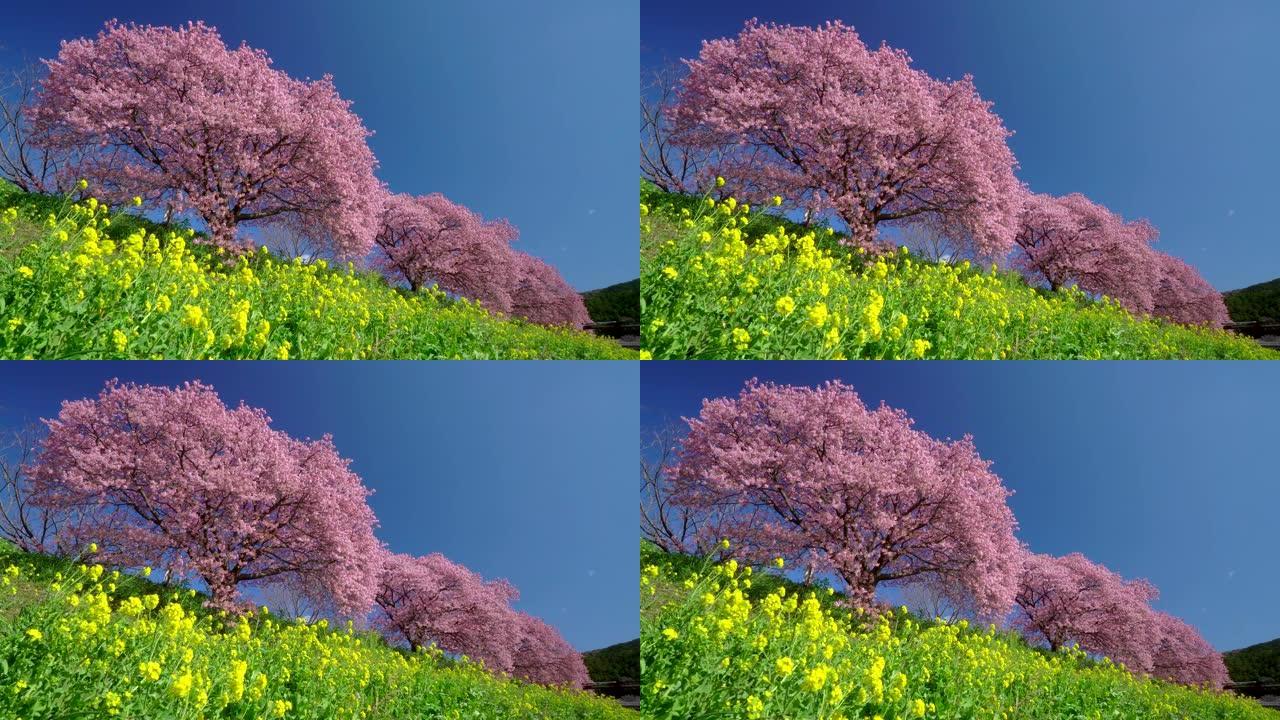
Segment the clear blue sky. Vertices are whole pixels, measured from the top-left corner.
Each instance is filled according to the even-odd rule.
[[[170,385],[197,378],[216,387],[227,404],[245,403],[267,409],[277,428],[303,438],[332,433],[336,446],[375,493],[370,502],[381,523],[378,535],[393,551],[417,554],[440,552],[487,577],[506,577],[522,591],[518,607],[548,621],[581,651],[638,637],[634,472],[637,455],[638,370],[635,363],[529,362],[378,362],[155,362],[8,362],[0,365],[0,428],[57,414],[61,400],[95,396],[107,379]]]
[[[1280,166],[1280,143],[1274,129],[1280,110],[1280,47],[1274,32],[1280,25],[1280,3],[1264,0],[1138,2],[1133,0],[1083,0],[1067,2],[885,0],[778,2],[755,0],[691,3],[674,0],[644,0],[641,15],[642,67],[696,56],[702,40],[736,35],[747,18],[810,26],[838,18],[855,27],[869,46],[885,42],[909,52],[918,67],[939,78],[973,74],[978,89],[1016,134],[1010,143],[1022,166],[1019,176],[1036,191],[1057,194],[1080,192],[1128,217],[1146,217],[1162,230],[1159,247],[1194,264],[1217,289],[1228,290],[1280,276],[1280,243],[1274,220],[1275,167]]]
[[[833,378],[852,384],[868,405],[883,402],[909,412],[920,429],[940,438],[973,434],[977,449],[1015,493],[1009,502],[1020,524],[1019,537],[1035,551],[1056,555],[1078,551],[1128,577],[1147,577],[1162,590],[1157,606],[1194,624],[1221,651],[1280,637],[1280,619],[1275,610],[1280,581],[1275,539],[1276,508],[1280,506],[1276,453],[1276,409],[1280,394],[1280,374],[1260,363],[1050,362],[985,363],[981,362],[705,362],[641,364],[641,429],[698,414],[702,398],[735,395],[751,376],[781,383],[815,385]]]
[[[522,231],[519,247],[554,264],[576,289],[592,289],[638,276],[634,145],[628,132],[634,125],[638,63],[638,1],[551,0],[537,3],[480,1],[456,2],[301,0],[191,2],[115,1],[91,3],[49,0],[6,4],[0,28],[0,67],[56,55],[59,40],[94,35],[108,18],[169,26],[200,19],[218,28],[230,46],[244,42],[268,52],[278,67],[299,78],[333,74],[338,90],[375,134],[370,144],[381,162],[380,176],[394,191],[420,194],[438,191],[490,218],[506,217]]]

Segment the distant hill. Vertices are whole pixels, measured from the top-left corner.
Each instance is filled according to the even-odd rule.
[[[1224,292],[1223,296],[1231,319],[1236,322],[1245,322],[1265,319],[1280,320],[1280,278],[1239,289]]]
[[[1280,682],[1280,637],[1270,641],[1223,653],[1223,657],[1232,681],[1237,683],[1255,681],[1266,678],[1274,682]]]
[[[597,323],[624,320],[638,321],[640,317],[640,279],[637,279],[594,290],[581,293],[592,320]]]
[[[583,660],[593,681],[598,682],[608,682],[624,679],[639,681],[640,677],[640,639],[634,640],[583,653]]]

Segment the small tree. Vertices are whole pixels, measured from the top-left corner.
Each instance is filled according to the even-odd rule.
[[[38,455],[39,441],[39,429],[34,425],[7,432],[0,444],[0,537],[24,551],[33,553],[63,550],[58,544],[60,514],[53,510],[37,506],[32,503],[32,490],[29,470]]]
[[[673,141],[669,114],[675,102],[678,83],[678,68],[665,65],[642,78],[640,101],[640,175],[664,191],[678,193],[697,193],[710,179],[707,170],[720,149],[680,145]]]
[[[173,388],[111,383],[96,398],[64,402],[57,419],[46,421],[49,429],[33,472],[31,504],[52,512],[68,512],[74,535],[99,541],[105,558],[122,565],[167,567],[174,576],[195,576],[208,587],[213,607],[236,608],[242,585],[290,580],[346,615],[366,612],[376,591],[378,544],[372,532],[376,521],[366,501],[369,492],[327,436],[318,441],[298,440],[272,428],[264,411],[242,405],[229,409],[210,386],[195,382]]]
[[[698,59],[691,61],[671,115],[677,144],[692,148],[725,148],[714,166],[735,194],[758,203],[778,194],[794,209],[835,211],[859,241],[871,241],[882,223],[907,223],[931,218],[956,238],[965,238],[979,257],[1003,253],[1009,248],[1016,230],[1020,185],[1014,175],[1015,159],[1007,144],[1009,133],[967,76],[959,81],[937,81],[913,67],[906,53],[885,46],[870,51],[852,28],[837,22],[814,28],[762,24],[752,20],[736,38],[704,42]]]
[[[834,381],[815,388],[773,385],[751,381],[736,398],[705,400],[699,417],[691,419],[673,476],[673,501],[704,517],[716,516],[715,531],[730,539],[734,552],[755,563],[777,555],[839,575],[852,602],[870,608],[879,584],[933,581],[945,586],[951,598],[969,598],[981,614],[1001,615],[1011,606],[1017,583],[1018,545],[1013,535],[1016,524],[1006,501],[1010,493],[967,439],[941,442],[914,428],[905,413],[884,406],[870,411],[849,386]]]
[[[442,650],[483,662],[491,671],[511,673],[520,629],[516,616],[510,605],[519,595],[505,580],[485,581],[478,575],[438,554],[416,557],[400,554],[386,553],[382,562],[382,574],[375,600],[377,607],[373,623],[393,642],[405,642],[414,650],[433,643]]]
[[[237,247],[236,230],[243,223],[289,222],[312,233],[331,237],[338,257],[358,257],[368,252],[377,229],[380,186],[373,173],[377,163],[366,141],[370,133],[337,92],[329,75],[315,81],[298,81],[273,68],[266,53],[243,46],[229,50],[214,29],[198,22],[174,29],[108,22],[96,38],[64,42],[42,85],[34,111],[33,129],[40,147],[55,153],[82,147],[93,147],[63,171],[90,179],[96,190],[115,202],[137,195],[152,203],[195,212],[206,222],[215,243]]]
[[[1207,685],[1215,689],[1221,689],[1230,679],[1221,654],[1212,647],[1192,626],[1169,614],[1156,611],[1157,642],[1154,648],[1153,675],[1174,682],[1190,685]]]
[[[72,145],[55,149],[41,147],[35,140],[32,124],[32,111],[35,104],[40,73],[36,67],[23,67],[4,74],[0,81],[0,178],[7,180],[26,192],[43,193],[64,193],[70,190],[63,168],[85,149]]]
[[[567,283],[555,268],[538,258],[518,251],[514,251],[510,293],[512,300],[511,314],[525,318],[535,323],[552,326],[561,326],[580,329],[591,321],[581,295]]]
[[[1144,580],[1127,580],[1077,553],[1060,557],[1026,553],[1016,599],[1017,609],[1015,625],[1031,643],[1044,643],[1054,651],[1074,643],[1087,652],[1102,655],[1123,663],[1134,672],[1150,672],[1153,666],[1153,653],[1157,629],[1150,603],[1158,596],[1155,588]]]
[[[643,444],[640,462],[641,492],[640,512],[641,536],[668,553],[679,553],[695,550],[693,541],[697,534],[697,524],[693,515],[682,508],[673,504],[670,498],[669,473],[676,460],[678,440],[674,427],[665,427],[652,433],[648,442]]]
[[[406,282],[413,291],[433,282],[445,291],[483,302],[486,307],[499,312],[510,312],[512,307],[510,288],[513,258],[511,244],[517,237],[517,230],[505,220],[486,221],[474,212],[438,194],[417,197],[405,194],[389,194],[383,202],[382,219],[375,241],[379,249],[376,264],[388,277]]]
[[[1041,194],[1029,194],[1022,203],[1023,209],[1016,241],[1015,261],[1025,272],[1044,281],[1053,291],[1072,283],[1090,294],[1110,296],[1134,313],[1150,313],[1154,303],[1153,294],[1156,282],[1156,254],[1151,247],[1158,234],[1155,228],[1144,220],[1126,222],[1118,215],[1078,194],[1057,197]]]
[[[516,614],[519,631],[519,639],[515,649],[513,675],[535,683],[551,686],[565,686],[575,688],[584,688],[591,680],[580,653],[570,646],[556,630],[536,617],[521,612]]]

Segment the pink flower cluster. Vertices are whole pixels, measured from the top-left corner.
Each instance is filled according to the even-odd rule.
[[[836,21],[816,28],[766,24],[751,20],[735,38],[704,41],[698,59],[686,61],[688,71],[667,114],[673,144],[709,158],[704,175],[725,177],[725,192],[759,204],[781,195],[787,209],[804,211],[807,218],[830,211],[847,224],[855,241],[875,249],[880,226],[910,226],[944,237],[965,254],[986,260],[1014,253],[1015,263],[1055,288],[1072,283],[1091,294],[1111,296],[1135,313],[1161,316],[1179,323],[1221,325],[1228,319],[1221,296],[1188,265],[1149,248],[1157,233],[1146,221],[1128,222],[1078,194],[1061,197],[1033,194],[1014,176],[1018,165],[1006,141],[1011,134],[968,78],[940,81],[911,66],[911,57],[886,45],[869,50],[853,28]]]
[[[478,660],[495,672],[507,672],[541,683],[581,686],[588,681],[581,657],[551,628],[510,608],[517,591],[505,581],[489,582],[438,554],[420,558],[390,553],[375,538],[376,519],[366,500],[371,493],[326,436],[318,441],[296,439],[274,428],[264,411],[246,406],[227,407],[212,388],[196,381],[172,388],[110,382],[96,398],[64,402],[57,419],[45,421],[49,431],[32,466],[32,504],[57,514],[61,547],[84,547],[95,541],[102,560],[125,567],[160,567],[171,577],[199,579],[209,590],[210,606],[234,612],[243,606],[241,592],[250,585],[282,585],[341,616],[363,616],[373,608],[376,624],[390,639],[417,647],[432,642],[446,651]]]
[[[540,324],[581,328],[591,321],[581,297],[551,265],[511,247],[518,231],[506,221],[486,221],[474,212],[438,194],[418,196],[388,193],[383,201],[382,220],[375,240],[378,250],[375,262],[388,277],[406,282],[413,291],[433,282],[445,291],[479,301],[493,311],[520,316]]]
[[[670,501],[691,515],[700,535],[692,544],[705,548],[722,538],[729,541],[729,554],[756,565],[781,557],[791,566],[839,577],[849,603],[865,608],[874,608],[876,589],[887,584],[921,589],[982,619],[1002,619],[1014,610],[1013,625],[1031,641],[1056,649],[1071,645],[1125,664],[1130,670],[1191,684],[1221,685],[1227,679],[1222,659],[1191,627],[1151,608],[1157,590],[1145,581],[1129,581],[1077,554],[1059,558],[1029,552],[1014,538],[1017,524],[1007,502],[1010,492],[968,439],[940,441],[915,428],[906,413],[887,407],[867,408],[852,388],[835,380],[814,388],[751,381],[736,396],[705,400],[678,449],[670,483]]]
[[[433,643],[441,650],[482,662],[492,671],[511,674],[536,683],[580,688],[591,682],[581,657],[554,629],[539,620],[510,607],[519,593],[505,580],[489,581],[436,553],[422,558],[385,552],[381,562],[381,576],[376,597],[375,625],[390,639],[408,644],[413,650]]]
[[[326,76],[316,81],[298,81],[272,66],[267,54],[244,45],[229,50],[215,29],[198,22],[174,29],[109,21],[96,38],[64,42],[40,88],[33,114],[33,136],[40,146],[67,156],[62,173],[92,181],[93,192],[118,205],[136,197],[171,214],[191,210],[205,222],[215,244],[236,250],[248,242],[236,233],[243,224],[277,225],[308,239],[316,249],[342,259],[361,259],[377,246],[379,267],[417,288],[426,282],[538,323],[579,327],[590,322],[580,297],[551,266],[509,248],[517,230],[505,222],[488,222],[437,194],[419,198],[389,193],[374,174],[378,164],[367,142],[370,133]]]

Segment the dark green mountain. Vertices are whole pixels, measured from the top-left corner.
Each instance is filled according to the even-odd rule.
[[[623,679],[635,681],[640,680],[640,639],[634,640],[583,653],[583,660],[593,681],[598,682],[609,682]]]
[[[640,320],[640,279],[637,279],[594,290],[581,293],[588,311],[593,321],[598,323],[623,320],[636,321]]]
[[[1272,682],[1280,682],[1280,637],[1270,641],[1223,653],[1223,658],[1233,682],[1248,682],[1266,679]]]
[[[1224,292],[1223,297],[1231,319],[1236,322],[1245,322],[1265,319],[1280,320],[1280,278],[1239,289]]]

